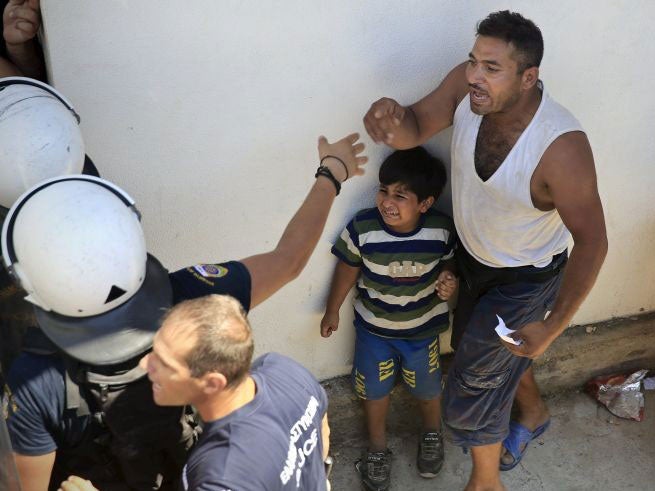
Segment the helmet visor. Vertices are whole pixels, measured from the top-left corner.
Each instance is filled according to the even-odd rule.
[[[128,301],[109,311],[98,315],[87,317],[69,317],[35,307],[36,317],[39,325],[45,333],[59,348],[72,357],[85,363],[96,365],[112,365],[126,361],[144,352],[151,347],[153,337],[159,326],[159,320],[172,304],[172,289],[167,271],[154,256],[148,255],[145,279],[138,291]]]

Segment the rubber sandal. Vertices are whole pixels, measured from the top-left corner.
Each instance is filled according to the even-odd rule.
[[[520,463],[527,450],[529,443],[543,434],[547,430],[550,425],[550,418],[542,425],[538,427],[532,432],[516,421],[510,421],[509,434],[503,442],[503,446],[513,458],[513,462],[506,464],[501,461],[499,467],[501,471],[507,471],[512,469]]]

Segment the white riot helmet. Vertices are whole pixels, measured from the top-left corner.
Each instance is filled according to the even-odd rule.
[[[39,326],[56,345],[73,357],[85,362],[100,365],[120,363],[134,357],[149,348],[163,310],[171,306],[172,294],[167,272],[155,258],[147,254],[144,236],[133,200],[117,186],[100,178],[79,175],[54,178],[40,183],[21,195],[9,211],[2,230],[1,243],[5,266],[28,294],[26,299],[34,304]]]
[[[59,176],[81,173],[83,167],[85,154],[83,141],[79,126],[79,117],[69,102],[58,92],[48,85],[33,79],[21,77],[0,78],[0,206],[7,208],[28,188],[46,179]]]

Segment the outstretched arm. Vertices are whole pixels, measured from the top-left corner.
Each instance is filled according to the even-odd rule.
[[[572,132],[561,136],[554,142],[544,155],[538,169],[543,178],[543,182],[549,196],[567,228],[571,232],[574,242],[570,257],[566,266],[560,290],[552,311],[547,320],[528,324],[512,337],[523,340],[523,345],[504,344],[517,355],[532,358],[540,356],[548,347],[567,327],[594,284],[607,253],[608,243],[602,206],[598,192],[592,152],[586,137],[582,132]]]
[[[241,261],[247,268],[251,276],[251,309],[262,302],[300,274],[310,257],[320,237],[336,194],[336,185],[327,177],[319,175],[303,203],[289,223],[275,249],[267,253],[252,256]],[[352,134],[330,145],[324,137],[319,137],[319,159],[323,159],[323,165],[328,168],[336,179],[342,182],[353,176],[364,174],[361,166],[367,162],[367,157],[359,155],[364,151],[364,143],[357,143],[360,135]]]
[[[3,37],[5,42],[8,59],[0,59],[0,76],[25,76],[45,81],[46,75],[44,59],[41,47],[36,38],[37,33],[41,24],[41,20],[39,0],[9,0],[3,14]]]
[[[468,87],[465,71],[467,64],[461,64],[454,68],[436,89],[422,99],[408,107],[404,107],[394,100],[389,98],[383,98],[373,103],[364,118],[364,125],[371,138],[377,143],[384,143],[396,149],[406,149],[415,147],[423,143],[442,130],[452,125],[454,114],[458,104],[466,94]]]

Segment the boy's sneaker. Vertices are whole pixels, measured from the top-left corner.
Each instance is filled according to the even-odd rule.
[[[373,491],[387,491],[390,485],[390,475],[391,451],[388,449],[383,452],[364,452],[363,456],[354,464],[366,489]]]
[[[421,436],[418,448],[417,465],[420,476],[426,478],[434,478],[438,474],[442,467],[444,460],[444,448],[442,434],[439,432],[424,432]]]

